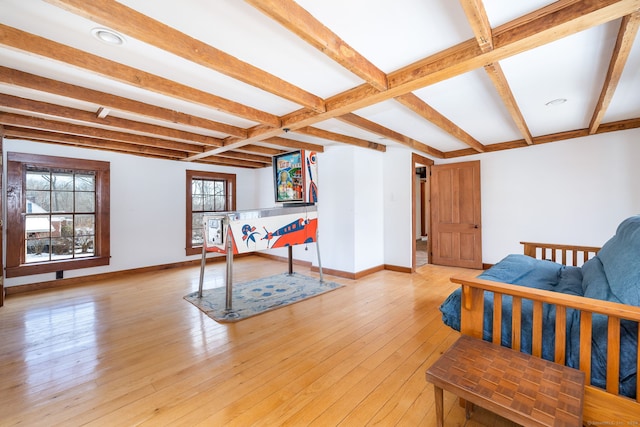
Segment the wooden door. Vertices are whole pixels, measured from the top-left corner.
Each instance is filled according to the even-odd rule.
[[[481,215],[480,180],[480,161],[475,161],[459,163],[431,166],[431,209],[432,263],[442,265],[480,269],[482,268]]]

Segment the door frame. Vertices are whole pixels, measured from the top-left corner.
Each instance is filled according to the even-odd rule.
[[[417,190],[416,188],[415,171],[417,167],[425,166],[427,170],[427,176],[429,176],[430,168],[434,163],[434,161],[426,157],[420,155],[416,153],[412,153],[411,170],[411,204],[412,208],[411,223],[411,234],[412,256],[411,273],[416,271],[416,205],[415,195]],[[427,239],[427,251],[428,263],[430,263],[431,255],[431,239]],[[426,221],[430,222],[428,229],[431,229],[431,217],[430,212],[422,212],[423,217],[426,216]]]
[[[4,168],[4,152],[3,148],[4,132],[4,127],[0,124],[0,307],[4,306],[4,299],[5,295],[4,282],[5,275],[4,264],[4,254],[3,250],[4,246],[4,221],[5,217],[3,200],[4,190],[3,184]]]

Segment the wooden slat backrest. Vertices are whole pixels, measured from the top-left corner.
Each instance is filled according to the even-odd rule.
[[[555,342],[555,362],[560,364],[564,364],[566,357],[566,307],[558,305],[556,309]]]
[[[580,368],[590,380],[585,383],[590,384],[591,364],[591,352],[592,318],[595,313],[607,316],[609,320],[607,389],[608,393],[617,394],[619,389],[620,323],[622,319],[640,323],[640,308],[622,304],[513,285],[495,282],[472,277],[456,276],[450,280],[462,286],[461,333],[482,338],[484,303],[484,291],[494,292],[494,302],[501,301],[506,294],[513,298],[512,319],[512,348],[519,350],[521,346],[520,325],[522,299],[534,300],[534,313],[541,312],[534,316],[535,330],[542,330],[542,304],[552,304],[556,306],[556,335],[555,362],[564,364],[566,352],[565,344],[566,332],[566,312],[568,308],[580,310]],[[502,310],[497,308],[494,312],[494,333],[500,328],[502,317]],[[541,334],[535,333],[534,349],[541,352]],[[640,348],[638,348],[638,363],[640,367]],[[494,343],[500,343],[499,339],[494,335]],[[636,400],[640,403],[640,393],[637,393]]]
[[[534,258],[552,260],[550,261],[559,262],[565,265],[578,266],[583,264],[598,253],[601,247],[556,244],[525,242],[520,242],[524,247],[524,254]]]
[[[522,298],[514,296],[512,302],[512,348],[519,351],[521,350],[521,322],[522,302]]]
[[[543,327],[542,329],[543,317],[543,303],[539,301],[534,301],[533,303],[532,334],[532,355],[538,357],[542,357],[542,335]]]
[[[608,342],[607,353],[607,377],[606,388],[609,393],[618,394],[619,392],[619,383],[614,379],[619,378],[620,364],[619,366],[620,344],[619,340],[611,340]],[[613,317],[608,317],[608,336],[620,336],[620,319]]]
[[[502,338],[502,330],[501,326],[502,322],[502,294],[496,293],[494,296],[493,324],[493,343],[500,345]]]
[[[585,374],[585,383],[588,384],[591,382],[591,371],[592,325],[592,312],[588,311],[582,311],[580,315],[580,339],[579,364],[580,368]]]

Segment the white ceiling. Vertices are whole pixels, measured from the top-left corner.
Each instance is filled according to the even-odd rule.
[[[5,67],[0,84],[0,94],[12,95],[0,101],[0,121],[8,138],[16,137],[16,129],[47,129],[47,122],[16,122],[15,115],[147,135],[172,141],[190,142],[186,136],[163,136],[108,123],[87,123],[83,116],[70,117],[40,104],[18,104],[18,97],[94,113],[101,107],[109,108],[109,118],[117,118],[219,138],[228,148],[198,145],[203,154],[215,149],[214,156],[197,155],[193,160],[217,163],[225,151],[250,151],[241,148],[247,138],[216,129],[177,123],[114,107],[101,96],[82,101],[46,88],[30,89],[8,77],[11,69],[157,106],[239,128],[254,136],[254,129],[264,131],[265,137],[277,136],[318,146],[346,143],[340,138],[332,140],[298,133],[295,120],[289,126],[286,118],[304,107],[285,93],[272,93],[229,76],[183,57],[190,47],[184,43],[184,34],[197,40],[198,55],[206,44],[236,58],[236,65],[246,63],[318,97],[332,111],[331,99],[344,99],[347,92],[368,82],[252,5],[239,0],[133,0],[85,2],[81,0],[0,0],[0,66]],[[637,32],[640,1],[600,1],[611,10],[611,17],[565,37],[546,36],[550,40],[511,56],[501,55],[499,64],[533,143],[557,139],[548,135],[568,132],[576,136],[589,127],[604,87],[616,89],[602,116],[601,125],[623,122],[626,127],[640,127],[640,49]],[[468,19],[462,4],[481,4],[494,34],[506,26],[532,20],[518,18],[539,10],[580,8],[593,2],[575,0],[558,2],[495,0],[474,1],[428,0],[302,0],[262,1],[255,2],[270,5],[299,6],[388,77],[397,71],[475,38],[473,22]],[[470,71],[448,70],[447,78],[414,89],[412,93],[486,150],[527,146],[505,100],[482,65]],[[377,126],[357,127],[331,114],[309,121],[314,128],[387,146],[408,146],[432,159],[478,153],[454,132],[447,132],[389,96],[354,103],[346,110]],[[90,20],[91,12],[68,12],[65,7],[95,4],[101,11],[124,5],[154,20],[151,32],[165,43],[176,46],[178,55],[135,38],[136,30],[145,31],[133,14],[124,14],[108,26],[100,15]],[[607,77],[623,15],[631,14],[631,45],[616,87]],[[248,117],[221,111],[220,97],[282,121],[283,125],[264,125]],[[92,28],[111,27],[127,39],[121,46],[108,45],[92,36]],[[79,144],[77,140],[26,134],[21,138]],[[260,167],[256,157],[250,162],[225,160],[230,165]],[[57,135],[83,135],[82,130],[54,128]],[[96,68],[85,52],[111,61]],[[251,146],[277,147],[254,137],[247,140]],[[160,88],[139,71],[163,78]],[[77,49],[72,54],[48,44],[54,42]],[[294,23],[300,23],[299,9],[287,8]],[[566,103],[547,107],[546,102],[565,97]],[[47,39],[26,42],[25,32]],[[196,102],[192,93],[216,96]],[[280,145],[281,150],[295,149],[295,143]],[[115,72],[119,63],[129,67],[127,71]],[[189,159],[189,153],[168,158]],[[112,137],[93,134],[91,138],[108,139]],[[157,27],[165,24],[180,33]],[[122,75],[134,76],[123,82]]]

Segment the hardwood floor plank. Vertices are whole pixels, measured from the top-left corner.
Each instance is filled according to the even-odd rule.
[[[447,278],[462,270],[428,265],[411,274],[383,270],[358,280],[324,277],[345,284],[343,288],[233,324],[218,324],[182,298],[198,288],[199,266],[127,275],[71,287],[9,295],[0,311],[0,400],[0,418],[3,426],[25,425],[38,426],[170,425],[174,426],[249,425],[435,425],[433,387],[424,380],[425,369],[451,344],[458,334],[442,324],[438,306],[454,288]],[[284,263],[259,257],[246,257],[234,261],[234,283],[287,271]],[[225,264],[213,262],[206,267],[205,288],[224,285]],[[454,396],[445,394],[445,411],[453,422],[464,422],[464,412]],[[479,410],[478,420],[489,425],[501,421],[486,411]],[[309,268],[296,266],[297,272],[318,277]]]

